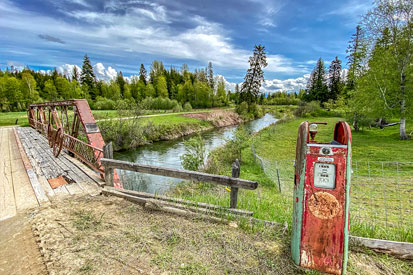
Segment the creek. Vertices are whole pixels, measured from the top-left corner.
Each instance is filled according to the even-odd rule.
[[[146,145],[133,150],[118,152],[114,152],[114,159],[122,160],[136,163],[180,169],[183,169],[180,158],[185,152],[184,140],[191,138],[188,136],[168,141],[161,141]],[[118,172],[125,189],[133,190],[143,192],[157,194],[164,194],[182,180],[178,179],[160,176],[139,173],[123,170]],[[235,131],[239,125],[226,127],[213,129],[213,130],[202,132],[201,135],[205,143],[206,155],[216,148],[224,144],[233,137]],[[278,121],[272,114],[267,114],[261,118],[243,124],[248,132],[253,133],[257,132]]]

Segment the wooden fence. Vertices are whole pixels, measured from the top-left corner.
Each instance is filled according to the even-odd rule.
[[[205,173],[201,172],[169,168],[162,167],[158,166],[146,165],[124,161],[117,160],[106,158],[101,158],[101,163],[105,168],[105,177],[106,185],[113,186],[113,177],[114,169],[126,170],[143,173],[162,176],[170,177],[200,182],[206,182],[214,184],[227,186],[231,188],[230,199],[230,208],[237,208],[238,190],[241,188],[251,190],[258,188],[258,183],[254,181],[251,181],[239,178],[240,172],[240,165],[237,159],[232,166],[232,177]],[[110,156],[110,153],[105,155]]]

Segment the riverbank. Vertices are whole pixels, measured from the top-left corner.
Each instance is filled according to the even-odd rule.
[[[105,142],[112,142],[114,146],[115,151],[135,149],[137,147],[159,141],[171,140],[197,133],[217,128],[240,124],[243,122],[239,115],[232,110],[220,110],[214,109],[208,112],[175,114],[165,115],[156,115],[145,117],[139,117],[124,119],[115,118],[98,122],[98,125],[104,138]]]

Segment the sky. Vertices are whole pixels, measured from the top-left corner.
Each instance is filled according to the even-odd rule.
[[[346,67],[346,49],[353,33],[362,16],[372,7],[372,1],[354,0],[292,0],[288,1],[268,0],[202,0],[158,0],[154,1],[128,0],[60,0],[0,0],[0,68],[29,66],[33,70],[49,70],[55,67],[63,73],[75,65],[81,66],[85,53],[89,56],[98,78],[107,80],[115,76],[118,71],[128,76],[137,74],[142,62],[148,71],[153,60],[161,60],[167,69],[172,66],[178,69],[184,64],[188,64],[190,70],[207,67],[208,61],[212,62],[215,74],[224,76],[229,87],[242,82],[248,67],[248,58],[252,53],[255,44],[263,44],[266,49],[268,66],[264,69],[265,77],[264,90],[269,92],[280,90],[294,91],[304,87],[317,59],[321,57],[327,65],[337,56],[343,61],[343,67]]]

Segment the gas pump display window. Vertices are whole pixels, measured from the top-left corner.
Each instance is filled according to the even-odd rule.
[[[334,189],[336,185],[336,166],[335,164],[327,163],[315,163],[314,170],[314,186],[319,188]]]

